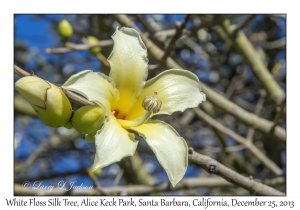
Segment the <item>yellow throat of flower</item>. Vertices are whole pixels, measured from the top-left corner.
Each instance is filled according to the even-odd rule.
[[[146,96],[143,100],[142,104],[143,108],[147,111],[143,116],[138,119],[133,121],[118,119],[118,121],[122,127],[126,129],[132,127],[136,127],[141,125],[145,123],[150,117],[152,113],[156,113],[159,112],[160,108],[161,108],[162,102],[156,97],[158,93],[154,91],[154,95],[150,96]]]

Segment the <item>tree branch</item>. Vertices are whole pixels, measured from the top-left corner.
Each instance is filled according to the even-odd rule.
[[[105,195],[107,196],[111,194],[109,194],[104,190],[103,189],[99,182],[97,178],[90,169],[86,169],[86,171],[88,175],[91,179],[96,187],[96,189],[100,195]]]
[[[194,108],[195,113],[205,121],[213,127],[227,135],[231,137],[237,142],[243,145],[255,156],[268,168],[274,173],[278,175],[280,175],[283,173],[281,169],[271,160],[266,156],[254,145],[249,141],[245,138],[239,135],[233,131],[229,129],[222,124],[215,120],[198,108]]]
[[[234,32],[231,28],[231,25],[229,19],[224,19],[221,25],[228,37],[232,42],[237,51],[241,54],[244,59],[249,65],[256,77],[261,83],[268,93],[273,101],[278,105],[283,101],[285,97],[285,93],[280,87],[264,64],[254,48],[250,42],[242,31],[235,36],[234,37]]]
[[[256,16],[256,14],[253,14],[251,15],[240,25],[233,30],[232,35],[234,37],[236,37],[239,31],[246,27]]]
[[[194,163],[198,165],[209,173],[218,175],[222,177],[232,184],[239,186],[247,190],[253,194],[256,195],[269,195],[267,196],[274,195],[285,195],[285,194],[273,188],[263,184],[255,181],[251,178],[247,178],[228,168],[223,165],[215,160],[207,156],[203,155],[200,154],[196,152],[191,148],[189,148],[189,160]]]
[[[286,99],[284,99],[281,104],[281,105],[277,107],[276,111],[276,115],[274,119],[274,123],[272,127],[270,132],[272,133],[277,125],[278,125],[280,119],[284,111],[286,104]]]
[[[53,130],[51,135],[47,138],[43,139],[41,143],[37,149],[28,157],[24,163],[20,164],[15,166],[15,168],[14,172],[17,173],[21,173],[27,171],[30,166],[36,161],[39,156],[49,148],[49,143],[51,139],[52,138],[50,138],[54,131]]]
[[[260,90],[260,97],[256,105],[254,112],[254,114],[259,115],[263,107],[263,104],[265,100],[266,95],[266,91],[264,90]],[[253,139],[254,133],[255,133],[255,129],[252,127],[248,129],[248,132],[246,138],[247,139],[250,141],[254,140]],[[274,129],[276,126],[275,124],[275,126],[273,125]]]
[[[76,50],[77,51],[88,50],[91,48],[99,46],[99,47],[103,47],[112,46],[113,44],[113,40],[109,39],[110,40],[102,40],[95,44],[87,44],[89,43],[81,44],[77,44],[69,42],[66,42],[66,48],[47,48],[46,51],[47,53],[52,54],[68,53],[68,52]]]
[[[166,60],[169,56],[172,51],[177,40],[178,39],[179,39],[182,33],[182,32],[186,25],[188,21],[190,15],[186,15],[186,16],[182,22],[178,24],[176,24],[176,32],[169,44],[165,50],[164,54],[161,59],[160,62],[160,63],[164,64]]]

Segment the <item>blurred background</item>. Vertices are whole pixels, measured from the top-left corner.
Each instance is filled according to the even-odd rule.
[[[192,14],[186,18],[187,14],[157,14],[133,15],[124,16],[132,21],[155,45],[166,52],[170,48],[169,56],[180,66],[196,74],[201,82],[247,112],[254,114],[284,130],[286,129],[285,99],[274,100],[265,84],[269,82],[259,77],[259,73],[254,73],[257,60],[262,64],[284,94],[286,90],[286,15],[257,14],[253,15],[204,15]],[[33,190],[24,190],[21,186],[26,181],[33,183],[40,180],[45,186],[55,185],[62,180],[68,184],[75,181],[79,185],[93,186],[100,184],[103,189],[110,189],[110,195],[251,195],[245,189],[232,185],[216,175],[212,175],[190,162],[182,183],[175,189],[169,186],[169,180],[153,153],[144,140],[140,139],[136,154],[94,173],[89,170],[95,156],[95,146],[85,141],[84,137],[73,129],[59,128],[51,128],[43,124],[36,116],[30,105],[14,90],[14,129],[15,195],[31,195],[52,193]],[[14,16],[14,64],[28,71],[33,70],[36,75],[55,84],[62,85],[71,75],[86,69],[109,74],[109,65],[106,60],[113,47],[111,37],[117,26],[121,27],[125,25],[120,18],[113,15],[86,15],[82,14],[72,15],[31,15],[21,14]],[[172,125],[194,150],[202,154],[207,155],[239,173],[254,178],[283,192],[286,192],[286,149],[282,139],[278,140],[277,134],[270,135],[274,129],[267,131],[245,122],[242,111],[240,118],[216,105],[215,97],[208,95],[208,101],[201,104],[200,109],[210,116],[214,121],[205,120],[205,116],[193,109],[174,113],[170,116],[159,116],[158,118]],[[148,49],[149,65],[149,79],[171,67],[167,64],[159,61]],[[70,37],[62,37],[58,31],[58,25],[63,20],[67,20],[74,29]],[[214,127],[217,122],[244,139],[244,143]],[[135,186],[168,186],[161,189],[140,191]],[[72,194],[90,195],[95,194],[95,191],[80,191],[74,192],[65,192],[66,196]],[[180,33],[178,37],[174,36],[180,29],[175,25],[187,19],[185,28]],[[258,155],[244,145],[247,140],[258,150]],[[255,52],[255,57],[247,52],[248,48]],[[92,48],[86,48],[87,44],[97,44]],[[20,76],[14,75],[14,83]]]

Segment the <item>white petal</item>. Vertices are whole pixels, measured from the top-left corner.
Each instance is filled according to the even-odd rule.
[[[155,114],[171,114],[176,111],[183,111],[188,108],[196,107],[203,101],[205,101],[205,94],[201,90],[198,78],[195,74],[185,70],[174,70],[167,70],[163,72],[154,78],[148,80],[144,88],[142,93],[129,114],[128,114],[126,118],[127,120],[134,119],[141,116],[145,114],[146,111],[144,109],[141,105],[143,100],[146,96],[153,95],[155,91],[158,93],[156,97],[163,103],[159,112]]]
[[[76,92],[86,97],[90,101],[92,101],[101,106],[108,112],[112,112],[114,108],[118,99],[118,91],[115,87],[114,82],[107,76],[101,73],[90,71],[92,70],[84,70],[70,77],[65,83],[62,88]]]
[[[130,129],[135,131],[144,138],[155,154],[158,160],[166,172],[172,185],[175,186],[183,177],[186,171],[188,164],[188,148],[186,143],[184,139],[168,124],[158,120],[152,120],[150,119],[144,124],[138,127],[134,127],[130,128]]]
[[[97,132],[95,136],[96,154],[94,163],[93,167],[93,171],[119,161],[124,157],[131,156],[135,153],[138,141],[135,138],[134,134],[130,133],[121,127],[114,116],[110,114],[107,118],[102,128]]]
[[[114,42],[114,47],[112,52],[108,59],[111,66],[110,77],[113,79],[120,94],[120,97],[116,108],[119,112],[118,118],[123,118],[132,105],[134,104],[140,94],[142,90],[148,75],[148,67],[147,50],[144,44],[141,39],[140,34],[136,30],[129,28],[124,27],[119,30],[117,28],[112,38]]]

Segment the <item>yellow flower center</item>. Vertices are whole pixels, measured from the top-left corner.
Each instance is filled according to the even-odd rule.
[[[114,115],[118,120],[118,121],[123,128],[127,129],[127,128],[139,126],[145,123],[150,117],[152,113],[156,113],[160,110],[162,103],[156,96],[158,93],[156,92],[155,91],[153,96],[146,96],[143,101],[142,104],[143,108],[147,111],[143,116],[138,119],[133,121],[126,120],[125,121],[126,117],[125,115],[122,119],[118,118],[119,111],[117,110],[114,111]]]

